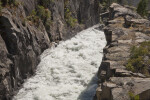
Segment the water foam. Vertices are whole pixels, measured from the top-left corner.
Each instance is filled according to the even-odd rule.
[[[96,29],[94,28],[98,26],[94,26],[79,33],[73,38],[69,40],[62,42],[55,48],[48,49],[44,51],[44,52],[41,56],[41,61],[37,68],[36,73],[36,75],[30,78],[24,83],[23,87],[19,92],[13,99],[14,100],[92,100],[93,96],[95,95],[95,91],[97,86],[97,78],[96,74],[100,65],[102,59],[103,53],[103,49],[106,44],[106,42],[105,37],[103,32]]]

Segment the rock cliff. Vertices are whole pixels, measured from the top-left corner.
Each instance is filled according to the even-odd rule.
[[[142,42],[150,40],[150,22],[147,20],[142,18],[137,14],[131,10],[115,3],[114,3],[110,6],[109,15],[109,20],[106,24],[106,27],[104,27],[104,30],[107,42],[107,45],[104,50],[104,55],[102,63],[99,69],[98,75],[99,79],[99,87],[97,88],[97,92],[94,100],[145,100],[149,100],[150,98],[150,77],[143,74],[134,72],[127,70],[126,65],[132,54],[131,53],[131,47],[137,45],[135,46],[139,46]]]
[[[54,0],[49,0],[50,2],[47,6],[47,10],[51,12],[51,23],[49,27],[45,27],[45,25],[41,19],[38,19],[38,25],[35,23],[27,19],[29,16],[32,17],[31,14],[34,9],[35,11],[40,3],[40,0],[23,0],[17,1],[13,4],[8,3],[7,5],[5,0],[0,0],[2,3],[3,8],[0,12],[0,100],[11,100],[12,96],[16,93],[14,92],[19,89],[24,81],[26,79],[32,75],[33,75],[37,65],[40,61],[39,56],[44,50],[52,46],[52,42],[57,42],[64,39],[67,39],[73,36],[79,31],[83,29],[91,26],[98,23],[99,21],[99,9],[98,0],[68,0]],[[73,26],[68,25],[64,17],[65,15],[65,8],[66,6],[72,12],[72,17],[73,17],[77,20],[76,24],[72,27]],[[67,4],[65,3],[68,2]]]

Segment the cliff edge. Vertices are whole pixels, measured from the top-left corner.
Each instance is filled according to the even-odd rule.
[[[150,72],[150,67],[148,62],[150,58],[149,53],[149,49],[147,54],[142,52],[139,52],[145,50],[141,47],[145,44],[144,48],[149,48],[150,35],[150,23],[148,20],[144,19],[139,15],[133,11],[125,7],[119,5],[119,4],[114,3],[110,6],[108,14],[109,15],[108,20],[110,21],[106,22],[106,27],[104,27],[104,30],[107,42],[107,45],[104,50],[104,55],[102,63],[99,69],[98,75],[99,79],[99,87],[97,88],[97,92],[94,100],[149,100],[150,98],[150,80],[149,76]],[[134,58],[134,56],[138,56],[136,55],[141,55],[137,57],[139,58]],[[137,49],[133,49],[133,47],[135,48]],[[138,48],[142,48],[141,50]],[[136,51],[136,53],[134,52],[132,51]],[[144,55],[141,54],[143,53]]]

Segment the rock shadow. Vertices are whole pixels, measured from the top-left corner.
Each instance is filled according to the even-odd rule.
[[[92,78],[90,82],[87,86],[87,88],[83,91],[82,91],[77,100],[93,100],[94,97],[96,92],[96,88],[98,87],[98,83],[97,85],[98,81],[97,72]]]

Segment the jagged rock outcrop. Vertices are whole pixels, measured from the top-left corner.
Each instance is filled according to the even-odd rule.
[[[149,100],[150,98],[149,94],[150,92],[150,78],[140,73],[135,73],[127,70],[125,66],[127,62],[130,57],[130,48],[134,45],[138,45],[142,42],[150,40],[150,34],[149,32],[150,28],[149,21],[145,19],[142,19],[138,14],[134,13],[128,9],[121,6],[115,3],[110,6],[110,12],[109,12],[111,20],[106,23],[108,23],[104,30],[107,42],[107,46],[104,49],[104,55],[102,63],[99,69],[98,75],[100,82],[99,81],[99,86],[97,89],[95,100],[130,100],[132,95],[133,96],[138,95],[140,100]],[[130,12],[125,12],[128,11]]]
[[[4,9],[2,10],[2,14],[0,17],[0,21],[1,25],[0,30],[0,44],[1,44],[0,48],[4,48],[2,49],[0,49],[1,54],[0,65],[0,88],[3,90],[0,90],[0,98],[1,100],[5,100],[10,99],[13,92],[22,84],[24,80],[22,79],[25,79],[31,75],[33,75],[35,69],[39,61],[38,57],[46,48],[50,47],[50,41],[47,33],[42,23],[42,21],[39,25],[39,27],[37,27],[33,25],[31,25],[27,22],[25,23],[25,27],[22,22],[24,20],[25,16],[24,9],[23,10],[22,6],[19,6],[17,10],[15,12],[14,9]]]
[[[77,24],[73,27],[67,26],[64,18],[65,14],[64,10],[65,6],[65,2],[68,0],[51,0],[51,3],[49,4],[47,9],[51,11],[51,19],[52,23],[48,29],[46,28],[41,20],[38,20],[38,25],[33,22],[29,20],[27,20],[27,17],[30,16],[32,11],[37,8],[38,4],[39,4],[39,0],[19,0],[16,5],[8,5],[4,7],[3,8],[2,12],[0,15],[0,100],[11,100],[12,97],[15,92],[21,86],[25,79],[33,75],[37,65],[40,61],[39,56],[44,50],[50,47],[51,47],[52,42],[57,42],[63,39],[67,39],[75,35],[78,31],[96,24],[99,22],[99,5],[98,0],[69,0],[69,4],[67,5],[70,10],[73,14],[73,17],[77,19]]]

